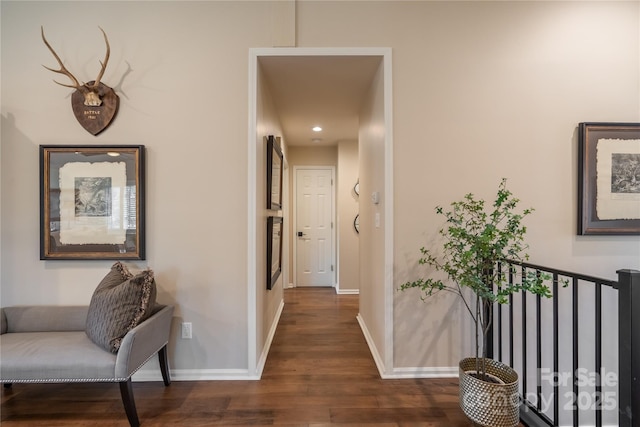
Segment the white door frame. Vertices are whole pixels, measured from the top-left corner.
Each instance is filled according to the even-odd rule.
[[[336,200],[335,177],[336,171],[334,166],[303,166],[293,166],[293,202],[291,207],[293,220],[293,252],[293,276],[292,278],[294,287],[297,287],[297,246],[298,242],[297,233],[297,174],[298,170],[331,170],[331,198],[332,204],[331,219],[332,227],[331,232],[332,236],[331,257],[332,266],[334,266],[332,273],[332,282],[331,287],[335,288],[336,284],[337,270],[336,241],[337,239],[336,228]]]
[[[248,94],[249,101],[248,116],[248,185],[247,200],[248,206],[247,229],[247,284],[248,358],[247,377],[259,379],[261,373],[258,365],[257,344],[257,285],[257,243],[256,225],[257,211],[256,188],[256,173],[257,103],[258,58],[264,56],[381,56],[383,63],[384,78],[385,156],[385,187],[384,226],[385,233],[384,264],[385,275],[384,308],[384,355],[378,367],[384,377],[388,377],[393,374],[393,332],[394,328],[393,319],[394,286],[393,281],[394,248],[393,185],[393,139],[392,116],[392,71],[391,48],[250,48],[248,62],[249,73]]]

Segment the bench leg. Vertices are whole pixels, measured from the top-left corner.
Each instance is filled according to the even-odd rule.
[[[131,427],[139,427],[139,421],[136,408],[133,393],[131,377],[126,381],[119,382],[120,386],[121,395],[125,411]]]
[[[160,369],[161,369],[162,376],[165,386],[169,386],[171,384],[171,380],[170,375],[168,362],[167,345],[166,345],[161,348],[158,353]]]

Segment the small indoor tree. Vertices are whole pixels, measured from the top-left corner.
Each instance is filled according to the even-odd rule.
[[[519,275],[517,269],[512,266],[500,270],[496,268],[499,261],[524,261],[528,259],[527,246],[524,240],[527,229],[522,223],[523,219],[533,212],[532,208],[518,210],[519,201],[506,186],[506,179],[501,180],[493,206],[488,210],[484,200],[476,199],[472,193],[466,194],[462,200],[451,203],[451,209],[446,211],[438,205],[436,212],[446,218],[446,225],[438,232],[445,240],[440,250],[420,248],[421,256],[418,262],[446,274],[447,279],[431,278],[422,278],[402,284],[400,290],[415,288],[421,289],[423,300],[441,291],[451,292],[460,296],[475,325],[475,341],[476,377],[484,381],[488,380],[486,369],[487,339],[492,322],[494,304],[507,304],[512,293],[523,291],[546,297],[552,296],[548,284],[549,276],[532,271],[520,276],[518,280],[508,281],[508,273]]]

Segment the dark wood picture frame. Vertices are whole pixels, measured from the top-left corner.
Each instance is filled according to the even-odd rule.
[[[282,259],[283,237],[283,218],[271,216],[267,218],[267,269],[267,289],[271,290],[282,272]]]
[[[40,175],[40,260],[54,260],[145,259],[145,200],[144,145],[102,145],[98,146],[70,145],[41,145],[39,149]]]
[[[267,163],[266,167],[267,171],[267,209],[272,210],[278,210],[282,209],[283,167],[283,156],[279,141],[281,139],[271,135],[267,137]]]
[[[578,176],[578,235],[640,235],[640,217],[634,217],[640,210],[640,155],[635,148],[628,150],[631,145],[635,147],[635,141],[640,140],[640,123],[609,123],[585,122],[579,124],[578,147],[579,155]]]

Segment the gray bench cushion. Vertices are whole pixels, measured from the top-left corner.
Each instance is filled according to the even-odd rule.
[[[0,378],[5,382],[76,382],[119,381],[123,380],[114,378],[116,359],[116,355],[99,348],[87,336],[84,330],[73,332],[33,332],[4,334],[0,336]]]
[[[2,333],[29,332],[52,331],[85,331],[88,306],[15,306],[2,308],[3,315],[2,319],[4,323]]]

